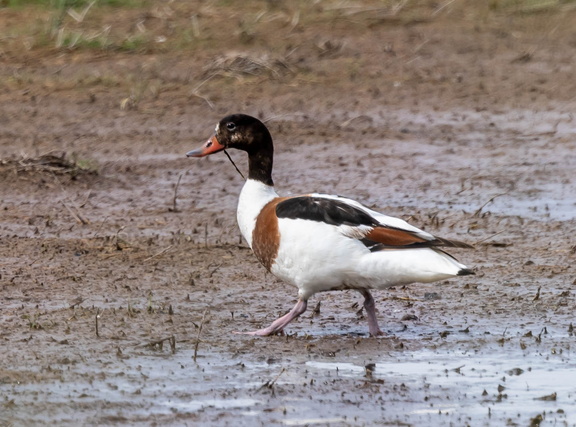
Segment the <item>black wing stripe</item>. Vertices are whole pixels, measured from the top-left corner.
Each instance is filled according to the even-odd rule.
[[[276,207],[276,214],[278,218],[301,219],[327,223],[328,224],[338,226],[342,225],[357,226],[363,225],[368,226],[376,226],[380,224],[367,213],[360,209],[338,200],[322,198],[310,196],[301,196],[288,199],[279,203]]]

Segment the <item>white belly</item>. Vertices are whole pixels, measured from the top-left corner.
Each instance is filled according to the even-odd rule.
[[[317,292],[342,289],[380,289],[417,282],[430,282],[455,276],[463,266],[446,254],[426,248],[414,249],[386,250],[371,252],[358,240],[346,237],[336,227],[319,222],[302,220],[280,219],[279,226],[281,241],[277,257],[270,271],[280,279],[299,288],[299,295],[306,299]]]

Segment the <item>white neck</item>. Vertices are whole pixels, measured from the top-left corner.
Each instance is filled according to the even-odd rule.
[[[257,216],[266,204],[278,196],[273,186],[267,185],[260,181],[248,179],[244,185],[240,194],[237,211],[237,219],[240,231],[250,247],[252,247],[252,235],[255,225]]]

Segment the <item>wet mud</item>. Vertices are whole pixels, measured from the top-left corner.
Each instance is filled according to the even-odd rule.
[[[174,50],[139,53],[32,50],[26,53],[6,50],[1,62],[0,176],[0,425],[283,425],[287,426],[452,425],[576,425],[576,362],[574,356],[576,228],[576,118],[572,115],[576,90],[570,63],[574,53],[573,11],[548,11],[531,14],[469,10],[452,4],[406,9],[398,20],[383,19],[322,3],[310,12],[319,22],[295,21],[291,8],[267,10],[250,43],[237,34],[229,46],[216,36],[188,53]],[[476,275],[432,284],[415,284],[374,293],[379,320],[386,337],[369,338],[360,294],[350,291],[319,294],[310,299],[309,310],[280,336],[257,338],[232,333],[263,327],[293,307],[297,292],[265,272],[242,239],[235,223],[235,206],[243,180],[223,154],[199,160],[185,158],[184,153],[204,142],[221,116],[236,111],[265,118],[276,143],[274,179],[281,195],[313,191],[345,195],[438,235],[475,244],[475,250],[451,250],[452,255],[476,271]],[[206,71],[223,65],[213,59],[241,51],[254,57],[282,54],[285,71],[268,64],[269,73],[224,72],[206,81]],[[229,27],[237,14],[223,6],[212,5],[203,19]],[[229,153],[243,173],[248,168],[242,152]],[[131,97],[137,81],[145,87],[138,98]]]

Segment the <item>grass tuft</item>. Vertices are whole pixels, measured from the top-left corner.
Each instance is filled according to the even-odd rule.
[[[94,161],[87,159],[80,159],[74,158],[70,159],[65,152],[58,153],[52,152],[35,157],[23,156],[19,158],[5,159],[0,159],[0,171],[4,170],[14,170],[17,174],[34,173],[44,173],[60,175],[69,175],[74,177],[84,174],[98,174],[98,169],[97,165]]]

